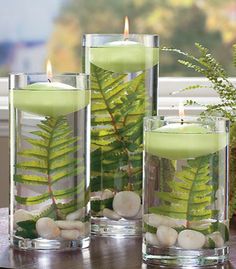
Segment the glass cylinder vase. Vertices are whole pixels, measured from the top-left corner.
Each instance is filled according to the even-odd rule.
[[[61,250],[88,247],[90,242],[89,193],[90,172],[89,168],[90,164],[90,93],[88,85],[88,76],[84,74],[70,74],[56,75],[49,79],[46,74],[10,74],[10,82],[10,178],[10,192],[11,196],[10,205],[10,239],[11,245],[19,249],[29,250],[33,249],[42,250],[57,249]]]
[[[193,266],[212,265],[228,261],[229,249],[228,188],[228,143],[229,121],[224,118],[209,118],[187,117],[180,118],[176,117],[146,117],[144,121],[144,185],[143,198],[144,204],[143,227],[143,259],[149,264],[154,264],[172,266]]]
[[[132,236],[141,235],[141,202],[142,182],[143,116],[148,115],[155,115],[157,108],[157,93],[159,50],[159,40],[157,35],[137,35],[131,34],[127,36],[116,34],[88,34],[83,37],[84,59],[84,71],[90,75],[91,87],[91,183],[91,199],[92,227],[91,231],[94,235],[109,236]]]

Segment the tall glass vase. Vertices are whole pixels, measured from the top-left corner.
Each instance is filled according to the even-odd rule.
[[[91,178],[91,201],[92,223],[92,233],[96,235],[109,236],[130,236],[141,235],[142,179],[143,119],[144,115],[154,115],[157,110],[157,88],[158,84],[159,42],[158,35],[131,35],[125,36],[117,34],[100,35],[96,34],[84,35],[83,41],[84,57],[84,71],[90,75],[91,87],[92,92],[91,97]]]
[[[89,194],[90,170],[89,172],[90,158],[90,92],[88,86],[88,77],[83,74],[56,75],[49,79],[46,74],[10,74],[10,182],[11,186],[10,217],[10,239],[11,245],[19,249],[29,250],[34,249],[40,250],[84,248],[89,246],[90,239]]]
[[[229,259],[229,226],[228,203],[229,198],[228,181],[229,166],[228,168],[229,122],[226,118],[209,117],[205,118],[189,117],[147,117],[144,122],[144,180],[143,201],[144,205],[143,226],[143,259],[149,264],[182,267],[207,266],[223,263]]]

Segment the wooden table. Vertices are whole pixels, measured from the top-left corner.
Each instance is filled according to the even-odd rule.
[[[82,251],[77,250],[75,251],[61,252],[51,251],[50,253],[41,251],[33,251],[29,252],[25,251],[19,251],[9,248],[7,235],[8,229],[7,225],[8,225],[7,209],[0,209],[0,268],[34,269],[115,269],[135,269],[160,268],[158,267],[152,267],[142,264],[141,253],[141,238],[131,239],[97,238],[92,238],[90,249],[85,249]],[[236,218],[231,226],[231,262],[211,268],[225,268],[229,269],[236,268]]]

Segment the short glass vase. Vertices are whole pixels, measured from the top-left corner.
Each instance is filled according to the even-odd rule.
[[[229,121],[224,118],[209,117],[205,118],[191,117],[146,117],[144,121],[144,183],[143,198],[144,204],[143,227],[143,259],[148,264],[171,266],[199,266],[214,265],[227,261],[229,257],[229,230],[228,207],[228,145]]]

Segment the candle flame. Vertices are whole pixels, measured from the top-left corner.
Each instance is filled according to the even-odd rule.
[[[50,81],[52,78],[52,67],[51,62],[48,58],[47,62],[46,69],[47,76]]]
[[[183,118],[185,115],[184,109],[184,105],[181,101],[179,104],[179,117]]]
[[[124,39],[127,39],[129,35],[129,21],[127,15],[125,18],[124,34]]]

